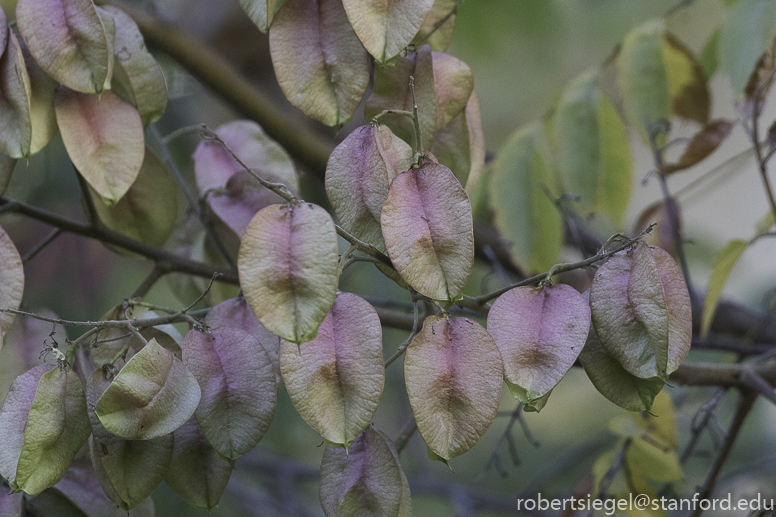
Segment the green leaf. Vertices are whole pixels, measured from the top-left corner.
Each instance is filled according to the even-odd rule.
[[[565,89],[555,110],[551,125],[552,138],[551,142],[559,174],[565,190],[580,197],[579,209],[584,213],[599,210],[605,213],[617,224],[621,224],[630,200],[632,177],[632,162],[627,132],[621,119],[611,102],[601,91],[597,71],[589,71],[580,75]]]
[[[0,307],[10,309],[18,310],[21,304],[24,288],[24,271],[21,258],[14,244],[4,229],[0,226]],[[13,322],[15,314],[4,312],[0,314],[0,347],[2,347],[3,337]]]
[[[145,149],[142,122],[136,109],[122,100],[113,92],[105,91],[101,95],[80,93],[60,87],[55,98],[56,117],[65,147],[74,165],[92,187],[109,203],[117,203],[137,178],[143,163]]]
[[[656,396],[663,388],[665,381],[659,377],[648,379],[643,379],[633,376],[624,369],[617,360],[608,353],[596,335],[595,330],[591,328],[586,344],[579,356],[579,360],[588,376],[596,389],[611,402],[629,411],[649,411],[652,406]]]
[[[102,369],[98,368],[92,373],[87,382],[86,393],[88,411],[92,435],[89,440],[89,447],[92,464],[98,481],[105,495],[117,506],[126,512],[143,503],[163,480],[172,459],[173,451],[173,434],[167,434],[148,440],[128,440],[109,433],[104,427],[95,413],[94,409],[103,394],[111,384],[105,377]]]
[[[426,44],[429,44],[432,51],[445,52],[450,45],[452,41],[457,13],[457,0],[435,0],[433,6],[426,16],[420,28],[410,44],[417,48]]]
[[[159,345],[153,338],[120,371],[95,406],[95,413],[107,431],[120,437],[132,440],[147,440],[167,434],[178,428],[192,416],[200,400],[200,390],[195,378],[173,354]]]
[[[703,124],[707,122],[710,102],[703,72],[691,52],[674,37],[666,32],[663,20],[651,20],[633,30],[625,37],[618,60],[618,85],[622,94],[629,120],[645,141],[649,142],[649,133],[655,123],[668,120],[672,113]],[[665,134],[657,140],[657,145],[664,145]]]
[[[413,162],[413,153],[411,147],[398,137],[386,126],[369,124],[355,129],[333,150],[326,167],[325,183],[327,196],[332,205],[343,228],[363,241],[371,244],[384,252],[385,248],[380,222],[380,215],[389,191],[391,183],[398,174],[409,169]]]
[[[19,457],[15,475],[10,481],[15,489],[22,490],[29,494],[36,494],[55,484],[63,477],[76,454],[86,442],[91,430],[88,419],[84,391],[79,378],[75,372],[54,366],[51,370],[41,376],[30,408],[24,435],[24,441]]]
[[[380,321],[376,312],[368,302],[354,294],[339,292],[331,309],[322,323],[315,339],[299,345],[286,341],[281,342],[280,363],[282,377],[295,408],[308,424],[328,443],[347,447],[371,421],[383,390],[385,369],[382,352],[382,333]]]
[[[421,332],[415,337],[407,348],[404,367],[407,391],[418,428],[430,450],[445,460],[461,455],[476,444],[494,420],[501,396],[504,368],[499,350],[489,333],[476,322],[462,317],[429,316],[425,320]]]
[[[165,482],[179,495],[187,502],[193,506],[210,509],[217,505],[226,487],[233,469],[233,464],[222,457],[211,445],[193,417],[173,432],[175,446],[173,458],[169,469],[165,477]]]
[[[542,132],[539,123],[533,123],[515,132],[501,150],[493,166],[489,186],[490,205],[494,207],[495,217],[494,222],[502,237],[510,243],[509,247],[518,264],[531,273],[545,271],[558,261],[563,239],[563,224],[559,211],[550,198],[549,188],[553,185],[553,180],[539,149]]]
[[[487,322],[488,330],[499,349],[504,362],[506,382],[515,397],[523,404],[532,405],[550,392],[573,365],[584,345],[590,325],[590,308],[587,302],[574,288],[564,284],[545,287],[518,287],[506,292],[495,301],[488,314]]]
[[[460,298],[473,265],[474,249],[472,215],[468,196],[450,170],[444,166],[433,162],[426,162],[419,168],[402,173],[394,179],[382,211],[381,219],[382,231],[388,253],[394,266],[404,281],[421,294],[433,299],[453,302]]]
[[[704,45],[699,56],[699,63],[703,71],[707,81],[711,79],[718,69],[719,63],[719,59],[718,55],[719,49],[719,44],[721,29],[718,28],[713,32]]]
[[[383,516],[388,517],[410,517],[411,507],[409,485],[399,462],[397,454],[389,439],[370,424],[353,442],[347,451],[341,448],[327,447],[322,458],[320,494],[321,505],[327,517]]]
[[[114,61],[112,88],[115,93],[138,110],[144,126],[157,120],[164,114],[167,101],[167,85],[160,66],[145,46],[142,35],[133,19],[117,7],[107,5],[99,8],[111,18],[115,24]]]
[[[54,0],[20,0],[16,5],[16,20],[17,26],[32,55],[44,71],[54,79],[71,89],[85,93],[99,93],[103,91],[106,81],[110,79],[109,72],[111,55],[105,29],[92,0],[69,0],[65,2]]]
[[[684,476],[681,466],[674,450],[650,439],[648,435],[633,439],[627,452],[626,457],[630,470],[659,482],[671,482],[684,480]]]
[[[739,239],[733,239],[726,244],[714,259],[704,301],[700,335],[704,337],[708,335],[722,290],[732,270],[745,250],[748,246],[749,242]]]
[[[224,327],[205,333],[192,329],[186,335],[183,342],[183,363],[196,378],[202,392],[202,397],[195,413],[197,424],[212,445],[225,459],[235,460],[254,448],[268,429],[274,416],[277,397],[277,386],[274,369],[270,358],[256,337],[238,328]]]
[[[337,275],[338,255],[336,228],[330,216],[322,207],[308,203],[272,205],[263,209],[253,218],[242,239],[238,257],[240,284],[246,299],[262,325],[275,334],[289,341],[300,343],[313,339],[335,299],[338,279]]]
[[[643,379],[658,377],[665,379],[679,366],[689,352],[692,326],[689,293],[680,271],[673,259],[662,249],[639,243],[634,251],[622,252],[609,259],[596,273],[590,292],[590,302],[593,322],[596,332],[604,347],[630,374]]]
[[[729,8],[726,20],[721,29],[719,40],[719,67],[722,72],[729,75],[732,88],[737,95],[742,95],[752,72],[771,39],[774,26],[776,22],[776,4],[770,0],[741,0]]]
[[[178,187],[171,174],[153,152],[146,150],[141,168],[136,179],[128,190],[114,206],[107,206],[93,188],[89,189],[98,218],[107,228],[154,247],[161,247],[166,243],[174,228],[178,213]]]
[[[370,69],[369,56],[351,27],[341,0],[287,0],[277,13],[269,33],[270,51],[275,72],[279,85],[290,102],[309,116],[330,126],[341,125],[349,121],[360,103],[370,79]]]
[[[246,13],[263,33],[267,33],[271,26],[276,13],[280,9],[286,0],[239,0],[241,6]]]
[[[365,47],[378,63],[384,64],[404,49],[418,32],[435,0],[391,0],[387,1],[379,0],[343,0],[343,4],[349,20],[356,34]]]
[[[0,59],[0,152],[14,158],[30,157],[31,149],[32,128],[30,115],[31,107],[31,87],[30,78],[24,63],[24,56],[15,34],[5,26],[5,17],[0,14],[1,30],[7,31],[5,38],[4,50]]]

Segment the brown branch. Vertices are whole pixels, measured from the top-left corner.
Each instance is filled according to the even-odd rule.
[[[708,499],[712,493],[718,477],[729,455],[741,429],[758,395],[755,391],[748,390],[741,393],[738,406],[724,443],[719,453],[703,487],[699,495],[699,499],[703,500]],[[692,515],[692,517],[699,517],[702,512],[701,505],[698,505]]]
[[[9,213],[14,213],[40,221],[63,231],[86,237],[119,247],[152,260],[156,263],[156,266],[166,273],[173,272],[179,272],[206,278],[211,278],[215,272],[220,274],[219,280],[226,283],[239,285],[237,272],[233,269],[228,269],[184,258],[140,242],[114,231],[74,220],[22,202],[2,197],[0,201],[0,214]]]

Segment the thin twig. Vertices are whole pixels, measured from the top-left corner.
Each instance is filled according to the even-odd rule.
[[[387,369],[391,364],[405,353],[407,348],[418,332],[419,318],[418,309],[419,295],[414,289],[410,288],[412,298],[413,310],[413,323],[411,331],[407,338],[398,348],[396,353],[385,362],[385,368]]]
[[[22,259],[22,263],[27,263],[41,251],[50,244],[58,237],[62,234],[62,230],[58,228],[54,228],[46,237],[26,253]]]
[[[96,228],[91,225],[80,222],[22,202],[2,197],[0,201],[0,213],[16,213],[45,223],[67,232],[97,240],[104,243],[113,245],[150,259],[154,261],[167,272],[174,271],[207,278],[211,278],[214,272],[222,273],[221,281],[235,285],[239,285],[238,275],[235,269],[229,269],[187,259],[140,242],[117,232],[102,227]]]
[[[699,494],[699,500],[707,500],[712,493],[718,477],[730,453],[742,427],[758,396],[757,392],[752,390],[741,391],[739,402],[725,441],[706,480]],[[703,511],[699,504],[693,513],[691,517],[699,517]]]
[[[155,143],[161,155],[161,158],[167,169],[183,192],[189,205],[189,210],[194,213],[197,218],[204,229],[208,238],[216,248],[218,252],[231,268],[235,268],[236,266],[225,246],[213,228],[200,208],[199,202],[192,192],[187,182],[180,171],[167,146],[166,140],[162,138],[155,124],[149,124],[148,130]]]
[[[516,287],[524,286],[538,283],[554,275],[564,272],[587,267],[597,262],[608,258],[632,246],[650,232],[653,226],[653,224],[634,238],[626,238],[623,243],[610,250],[604,249],[595,255],[579,262],[572,263],[556,264],[546,273],[539,274],[486,294],[472,298],[468,302],[463,300],[457,304],[460,306],[473,309],[479,308],[487,302],[500,296],[506,292]]]
[[[414,415],[405,425],[400,432],[397,438],[394,443],[397,453],[400,454],[406,446],[411,438],[417,430],[417,424]]]
[[[131,298],[140,298],[144,297],[161,277],[167,273],[163,269],[155,265],[151,271],[131,295]]]

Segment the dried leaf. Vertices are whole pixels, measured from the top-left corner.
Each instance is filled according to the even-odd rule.
[[[369,82],[369,56],[351,27],[341,0],[287,0],[276,14],[269,36],[270,51],[278,83],[289,101],[307,115],[330,126],[341,125],[349,121],[359,104]]]
[[[733,127],[733,122],[723,119],[716,119],[709,122],[697,133],[692,138],[685,149],[678,162],[671,164],[665,164],[662,170],[663,174],[668,174],[691,167],[704,159],[717,149],[722,142],[726,139]]]
[[[0,30],[7,30],[6,41],[0,62],[0,152],[14,158],[30,157],[31,151],[32,126],[30,117],[31,105],[31,85],[24,58],[20,45],[14,33],[5,26],[5,17],[1,16],[2,26]]]
[[[382,352],[382,333],[380,320],[376,312],[368,302],[354,294],[339,292],[331,309],[322,323],[315,339],[299,345],[286,341],[281,342],[280,365],[283,379],[294,406],[307,423],[329,443],[348,447],[371,421],[382,394],[384,382],[384,364]]]
[[[92,187],[109,203],[117,203],[137,178],[143,162],[145,150],[142,122],[135,108],[123,101],[114,92],[106,91],[100,95],[79,93],[61,87],[57,92],[55,100],[56,117],[65,147],[74,165]]]
[[[281,339],[261,325],[243,296],[229,299],[216,305],[210,309],[205,319],[205,323],[214,331],[224,328],[232,327],[240,329],[257,338],[269,356],[275,372],[277,384],[280,384],[279,353]]]
[[[327,164],[325,181],[327,196],[332,205],[343,228],[365,242],[372,244],[384,252],[385,247],[380,224],[381,212],[389,191],[391,183],[396,176],[411,167],[413,160],[413,152],[409,145],[394,135],[388,126],[374,125],[366,125],[354,130],[334,149]]]
[[[188,503],[194,506],[210,509],[217,505],[226,487],[233,469],[233,464],[222,457],[210,444],[193,417],[183,425],[174,431],[174,453],[171,465],[165,477],[165,482]]]
[[[96,404],[94,411],[100,421],[107,431],[120,437],[132,440],[147,440],[167,434],[178,428],[192,416],[200,400],[200,390],[195,378],[173,354],[159,345],[153,338],[121,370]]]
[[[106,496],[98,480],[97,474],[92,466],[87,454],[76,456],[64,478],[52,489],[44,493],[60,493],[83,513],[79,513],[79,517],[154,517],[154,506],[152,501],[149,497],[129,511],[120,508]],[[57,513],[57,517],[66,517]]]
[[[110,79],[109,72],[111,54],[105,29],[92,0],[69,0],[65,2],[53,0],[19,0],[16,6],[17,27],[33,56],[44,71],[53,78],[68,88],[85,93],[99,93],[103,91],[106,81]]]
[[[172,459],[173,451],[173,434],[167,434],[148,440],[127,440],[109,433],[102,425],[94,410],[100,398],[111,384],[104,376],[102,369],[96,369],[87,380],[86,393],[88,411],[92,435],[89,441],[89,446],[92,464],[102,490],[112,503],[126,512],[142,503],[148,498],[163,479]]]
[[[277,395],[277,386],[274,369],[270,358],[256,337],[234,327],[224,327],[205,333],[192,329],[186,335],[183,342],[183,363],[196,378],[202,392],[202,397],[195,413],[196,423],[212,445],[225,459],[235,460],[253,449],[263,437],[274,417]]]
[[[516,399],[527,406],[532,406],[553,389],[575,362],[585,343],[590,325],[590,308],[585,299],[573,288],[564,284],[545,287],[520,287],[512,289],[498,298],[489,311],[487,322],[489,331],[500,351],[504,362],[506,382]]]
[[[668,92],[671,99],[673,114],[703,124],[708,123],[710,107],[710,97],[706,84],[706,77],[701,66],[697,61],[693,53],[674,36],[669,33],[664,34],[663,59],[666,67],[668,84]]]
[[[418,32],[435,0],[391,0],[387,2],[380,0],[342,0],[349,21],[359,39],[367,50],[380,64],[384,64],[406,47]]]
[[[138,110],[144,126],[157,120],[164,114],[167,101],[167,86],[163,72],[156,60],[146,48],[142,35],[133,19],[117,7],[107,5],[99,8],[110,16],[115,24],[114,61],[112,88],[115,93]]]
[[[664,379],[679,366],[689,351],[691,340],[691,318],[689,292],[677,265],[665,251],[640,242],[633,252],[623,252],[614,256],[597,271],[590,292],[590,301],[593,323],[598,336],[606,350],[631,374],[644,379],[659,377]]]
[[[579,360],[596,389],[605,397],[613,403],[629,411],[649,411],[657,394],[661,391],[665,383],[662,378],[643,379],[632,375],[625,370],[616,359],[609,354],[603,346],[592,327],[586,343],[579,356]]]
[[[548,189],[553,183],[550,172],[539,151],[539,139],[542,133],[538,124],[534,123],[517,131],[501,149],[494,164],[489,184],[489,197],[495,213],[495,225],[502,237],[510,243],[509,248],[518,264],[530,272],[545,271],[558,261],[563,239],[563,224],[559,211],[548,195]]]
[[[353,442],[347,451],[340,448],[326,447],[321,464],[321,474],[320,497],[322,507],[327,517],[375,516],[394,517],[410,517],[411,509],[409,485],[399,462],[397,453],[389,439],[370,424]]]
[[[311,340],[316,336],[319,326],[329,311],[336,295],[338,254],[336,229],[330,216],[323,208],[307,203],[289,205],[273,205],[263,209],[254,217],[242,239],[238,259],[240,282],[246,299],[261,323],[270,331],[286,340],[300,343]]]
[[[5,230],[0,227],[0,308],[18,310],[21,304],[24,288],[24,271],[21,259],[15,246]],[[4,312],[0,314],[0,346],[2,346],[3,336],[9,329],[14,319],[15,314]]]
[[[453,302],[461,297],[463,289],[473,266],[474,247],[471,208],[468,197],[460,184],[449,169],[437,163],[427,162],[422,166],[400,174],[393,181],[381,215],[382,230],[388,253],[394,266],[403,279],[418,292],[433,299]]]
[[[407,348],[404,367],[407,392],[419,430],[430,450],[445,461],[464,453],[476,444],[495,418],[501,396],[504,369],[500,353],[490,334],[482,326],[467,318],[430,316],[425,319],[421,332],[415,337]]]

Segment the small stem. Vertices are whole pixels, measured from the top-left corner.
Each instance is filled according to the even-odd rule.
[[[182,127],[175,130],[166,135],[165,137],[161,138],[161,142],[166,146],[167,146],[174,140],[182,136],[190,134],[197,134],[201,139],[202,129],[202,124],[196,124]]]
[[[370,121],[370,122],[374,124],[378,123],[378,120],[385,115],[389,114],[393,114],[407,116],[413,119],[413,113],[409,111],[403,110],[387,109],[374,116]]]
[[[151,271],[133,293],[130,298],[143,298],[153,286],[167,272],[156,264]]]
[[[751,138],[758,164],[759,171],[770,206],[775,218],[776,218],[776,202],[767,172],[767,160],[763,155],[761,146],[759,141],[758,118],[759,117],[757,104],[758,100],[756,96],[755,101],[755,105],[752,117],[752,129]]]
[[[412,116],[414,124],[416,136],[416,151],[418,156],[422,156],[424,153],[422,142],[422,137],[420,125],[419,121],[418,108],[415,94],[414,83],[414,76],[409,76],[409,84],[413,106]]]
[[[268,181],[259,176],[256,172],[247,166],[225,142],[219,135],[203,124],[202,126],[203,138],[216,141],[222,145],[237,163],[264,187],[276,193],[290,203],[297,203],[301,201],[289,190],[287,186],[281,183],[276,183]]]
[[[199,202],[191,191],[187,182],[180,171],[167,146],[167,139],[162,138],[155,124],[149,124],[148,130],[158,147],[163,162],[170,173],[183,192],[189,205],[189,209],[193,212],[206,232],[208,238],[215,246],[219,253],[224,259],[227,265],[234,269],[236,266],[225,246],[212,227],[200,208]],[[188,132],[190,128],[183,128]]]
[[[487,302],[495,298],[516,287],[524,286],[547,280],[552,276],[560,273],[582,268],[587,267],[597,262],[608,258],[626,249],[643,238],[648,233],[649,233],[654,225],[650,225],[647,229],[634,238],[626,238],[624,242],[610,250],[604,249],[595,255],[579,262],[571,263],[563,263],[554,265],[547,273],[542,273],[512,284],[489,293],[476,297],[463,300],[457,303],[459,306],[476,310],[481,307]],[[608,245],[612,239],[606,243]]]
[[[386,369],[398,358],[405,353],[407,348],[418,332],[419,319],[418,308],[418,304],[420,296],[415,290],[410,287],[411,297],[412,295],[413,311],[413,324],[411,332],[407,338],[398,348],[396,353],[385,362],[385,367]]]
[[[184,309],[181,311],[181,314],[185,314],[204,298],[210,291],[217,277],[220,276],[219,273],[214,273],[208,285],[205,290],[201,293],[197,299]]]

